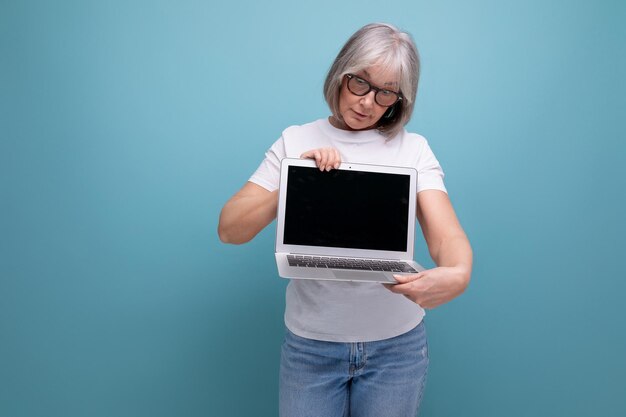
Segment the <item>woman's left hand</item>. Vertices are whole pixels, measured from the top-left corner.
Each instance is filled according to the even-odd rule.
[[[423,308],[432,309],[449,301],[461,294],[465,289],[469,282],[469,273],[464,268],[458,267],[439,267],[427,270],[416,274],[404,275],[394,275],[394,278],[400,283],[393,285],[384,285],[392,292],[403,295]]]
[[[321,171],[335,169],[339,168],[341,161],[341,155],[338,149],[331,147],[313,149],[303,153],[299,158],[306,158],[315,160],[317,166]]]

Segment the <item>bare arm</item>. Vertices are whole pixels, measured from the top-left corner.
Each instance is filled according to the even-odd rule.
[[[276,216],[278,201],[278,190],[271,192],[260,186],[251,182],[247,182],[225,205],[222,210],[219,219],[218,232],[220,240],[225,243],[240,244],[248,242],[272,221]]]
[[[451,300],[461,294],[469,283],[471,275],[473,258],[471,246],[457,218],[447,194],[437,190],[428,190],[418,193],[418,199],[417,216],[423,231],[431,256],[438,267],[415,274],[409,275],[395,276],[400,284],[387,287],[392,291],[403,295],[425,308],[434,308]]]
[[[457,218],[448,196],[445,192],[434,190],[427,190],[418,194],[417,216],[421,226],[432,258],[438,266],[453,267],[459,267],[466,271],[467,281],[469,281],[472,265],[472,251],[468,240]]]
[[[225,243],[241,244],[249,241],[253,238],[272,221],[276,218],[278,205],[278,190],[271,192],[253,182],[247,182],[224,206],[220,215],[218,233],[221,241]],[[330,170],[339,166],[341,162],[341,157],[338,150],[329,147],[310,150],[302,154],[300,158],[307,158],[314,159],[320,170]]]

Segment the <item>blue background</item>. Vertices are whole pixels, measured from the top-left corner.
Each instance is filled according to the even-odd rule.
[[[395,1],[385,5],[378,1],[255,2],[159,1],[5,1],[0,2],[0,256],[0,417],[8,416],[276,416],[277,376],[286,280],[277,279],[273,257],[274,224],[245,246],[221,245],[216,234],[218,215],[225,201],[243,185],[283,129],[328,115],[321,91],[325,73],[345,40],[359,27],[372,21],[389,21],[413,34],[423,59],[423,70],[415,115],[407,128],[425,135],[443,166],[450,195],[475,250],[475,268],[470,288],[463,296],[427,314],[432,363],[422,416],[626,416],[626,341],[624,303],[626,116],[626,3],[618,1]],[[432,267],[421,238],[416,259]]]

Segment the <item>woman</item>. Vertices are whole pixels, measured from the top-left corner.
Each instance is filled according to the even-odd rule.
[[[291,280],[287,288],[285,322],[287,328],[281,354],[280,377],[280,415],[284,417],[322,416],[413,416],[417,414],[425,382],[428,363],[426,336],[423,322],[424,310],[434,308],[460,295],[469,283],[472,265],[472,251],[453,209],[444,187],[442,170],[425,139],[404,129],[413,112],[419,73],[419,61],[416,48],[410,36],[387,24],[370,24],[357,31],[343,47],[329,71],[324,86],[324,94],[333,115],[308,124],[289,127],[267,152],[266,157],[247,184],[227,202],[221,213],[218,232],[222,242],[239,244],[249,241],[276,217],[280,160],[285,157],[313,158],[321,171],[337,168],[342,161],[413,167],[418,171],[417,216],[431,255],[438,267],[411,275],[397,276],[398,285],[302,280]]]

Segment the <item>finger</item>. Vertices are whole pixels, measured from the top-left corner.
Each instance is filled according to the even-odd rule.
[[[399,294],[406,294],[410,292],[411,288],[411,283],[406,283],[408,284],[384,284],[391,292]]]
[[[317,168],[318,167],[320,166],[321,156],[319,150],[314,150],[307,152],[308,155],[306,156],[310,159],[314,159],[316,163]]]
[[[322,149],[321,152],[321,158],[319,166],[320,170],[322,170],[326,169],[328,162],[329,158],[329,154],[327,149]]]
[[[308,151],[303,153],[300,157],[300,158],[307,159],[313,159],[317,160],[318,158],[317,154],[320,152],[317,150],[310,150]]]
[[[333,147],[335,161],[334,162],[333,167],[336,169],[338,169],[341,163],[341,156],[338,150],[334,148]]]
[[[401,295],[405,297],[411,301],[419,304],[419,300],[421,299],[422,294],[414,289],[411,282],[407,284],[403,284],[391,285],[387,288],[392,292],[396,294]]]
[[[394,279],[400,283],[408,283],[416,280],[422,277],[420,273],[417,274],[405,274],[399,275],[401,274],[395,274],[393,275]]]

